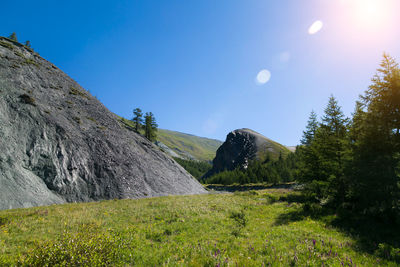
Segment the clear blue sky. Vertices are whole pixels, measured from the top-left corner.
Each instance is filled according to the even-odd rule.
[[[357,96],[367,88],[385,50],[400,61],[400,17],[396,13],[400,8],[398,0],[262,0],[226,0],[110,1],[106,0],[86,1],[25,1],[3,0],[1,4],[0,35],[7,36],[15,30],[20,41],[30,40],[34,49],[47,59],[55,64],[102,101],[112,112],[131,119],[133,108],[138,107],[154,113],[160,127],[217,139],[224,140],[229,131],[239,128],[251,128],[285,145],[294,145],[298,144],[310,112],[313,108],[320,116],[331,93],[336,96],[346,115],[351,115]],[[266,84],[257,84],[257,73],[266,68],[272,75]],[[309,35],[309,27],[317,20],[323,21],[323,28],[313,35]]]

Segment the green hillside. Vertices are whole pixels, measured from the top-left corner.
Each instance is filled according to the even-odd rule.
[[[253,191],[231,194],[216,194],[185,196],[174,196],[133,200],[115,200],[87,203],[77,203],[34,208],[0,211],[0,266],[396,266],[399,262],[394,248],[388,252],[385,248],[390,246],[372,238],[377,236],[378,231],[357,232],[350,234],[333,224],[336,215],[309,216],[302,204],[293,201],[299,199],[297,194],[283,189],[270,189],[262,191]],[[398,240],[400,233],[381,228],[390,239]],[[368,230],[363,222],[360,226]]]
[[[182,152],[186,152],[195,157],[196,160],[212,161],[215,156],[216,151],[223,142],[218,140],[205,138],[192,135],[169,130],[159,129],[157,135],[157,139],[182,156]]]
[[[158,129],[157,134],[157,141],[160,141],[174,152],[180,156],[184,158],[193,159],[203,161],[212,161],[215,156],[216,151],[223,142],[218,140],[206,138],[184,133],[168,130],[162,129]],[[119,117],[121,124],[128,128],[132,130],[134,129],[134,123],[130,120],[124,119],[126,118]]]

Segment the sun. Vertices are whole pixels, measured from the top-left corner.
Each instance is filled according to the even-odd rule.
[[[384,18],[385,12],[385,0],[357,0],[356,3],[356,15],[358,19],[366,23],[378,23]]]
[[[347,7],[352,14],[356,24],[361,28],[372,29],[382,29],[387,23],[390,16],[393,12],[396,5],[396,0],[342,0],[347,6]]]

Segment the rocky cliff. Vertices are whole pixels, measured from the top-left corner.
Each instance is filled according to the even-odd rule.
[[[216,173],[226,170],[232,170],[236,168],[246,168],[251,160],[256,160],[254,159],[264,160],[268,153],[271,158],[275,158],[279,157],[279,154],[285,155],[291,152],[284,146],[252,130],[244,128],[232,131],[227,136],[226,141],[217,149],[216,156],[213,161],[213,168],[204,177],[208,177]]]
[[[94,97],[59,69],[25,46],[5,38],[0,38],[0,209],[26,207],[58,203],[120,198],[136,198],[176,194],[196,194],[205,192],[204,188],[179,165],[144,138],[127,129],[117,116],[108,110]]]

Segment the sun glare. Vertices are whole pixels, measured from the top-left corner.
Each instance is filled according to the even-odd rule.
[[[396,0],[341,0],[346,5],[346,9],[351,12],[357,26],[367,29],[371,30],[375,29],[380,30],[387,25],[392,18],[394,13],[399,6],[398,4],[400,1]]]

